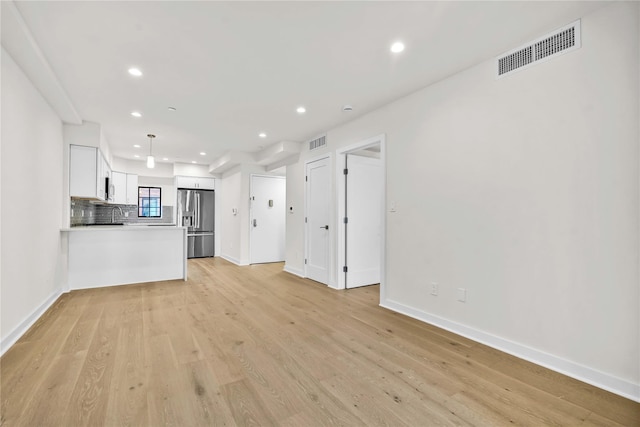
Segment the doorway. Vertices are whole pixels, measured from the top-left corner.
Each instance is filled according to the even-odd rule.
[[[325,157],[305,164],[305,240],[306,244],[305,251],[305,276],[310,279],[328,285],[330,277],[329,273],[330,259],[329,251],[330,231],[330,203],[331,199],[330,158]]]
[[[285,260],[285,253],[286,178],[275,176],[250,175],[250,264],[280,262]]]
[[[347,289],[381,283],[384,269],[384,200],[385,196],[384,159],[384,136],[380,135],[339,151],[338,162],[339,175],[337,188],[338,198],[338,288]]]

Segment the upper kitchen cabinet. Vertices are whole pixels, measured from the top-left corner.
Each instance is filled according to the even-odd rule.
[[[176,176],[176,188],[196,189],[215,190],[215,179],[213,178],[192,177],[182,176]]]
[[[118,204],[135,205],[138,201],[138,175],[134,174],[125,174],[127,173],[113,171],[111,175],[110,185],[109,200],[110,203]]]
[[[126,174],[126,204],[131,205],[138,205],[138,175],[134,174]]]
[[[127,204],[127,174],[125,173],[113,171],[111,175],[111,182],[109,194],[109,202],[117,204]]]
[[[70,145],[70,159],[69,168],[70,196],[73,197],[105,200],[107,192],[106,181],[111,172],[108,164],[98,148],[76,145]]]

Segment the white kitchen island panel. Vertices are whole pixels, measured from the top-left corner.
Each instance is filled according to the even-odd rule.
[[[135,227],[115,226],[113,227],[78,227],[61,230],[68,234],[68,289],[72,290],[138,283],[180,279],[187,280],[186,227],[165,227],[141,226]]]

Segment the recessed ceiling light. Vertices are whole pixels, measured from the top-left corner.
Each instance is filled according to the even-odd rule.
[[[165,157],[164,159],[163,157],[163,161],[168,161],[169,159]]]
[[[137,111],[133,111],[132,113],[131,111],[131,116],[139,118],[140,117],[142,117],[142,114],[141,113]]]
[[[266,138],[267,134],[266,136],[266,133],[262,132],[264,133],[260,133],[258,136],[261,138]]]
[[[297,113],[302,114],[306,112],[306,108],[304,106],[300,106],[296,109]]]
[[[196,164],[198,162],[194,161],[191,161],[192,164]]]
[[[143,75],[142,71],[140,69],[133,67],[131,69],[130,67],[128,71],[130,75],[134,76],[139,77]]]
[[[344,105],[342,109],[344,112],[348,112],[353,111],[353,107],[351,105],[347,104],[345,105]]]
[[[396,42],[392,44],[390,50],[394,53],[398,53],[402,52],[405,48],[405,45],[401,42]]]
[[[134,155],[135,158],[139,158],[141,156],[137,155]]]
[[[133,145],[134,148],[138,148],[142,147],[138,144]]]
[[[206,154],[206,152],[200,152],[199,154],[203,156],[207,155]]]
[[[174,107],[168,107],[168,110],[171,111],[175,111],[178,110]]]

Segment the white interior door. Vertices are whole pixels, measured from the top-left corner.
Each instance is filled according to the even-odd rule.
[[[278,262],[284,261],[285,253],[286,178],[281,177],[273,177],[252,175],[250,184],[251,200],[250,249],[250,264]]]
[[[306,171],[306,254],[306,277],[324,284],[329,284],[329,223],[330,213],[329,209],[330,201],[330,166],[329,157],[306,164]]]
[[[347,153],[346,158],[348,172],[346,176],[346,216],[348,220],[346,226],[346,252],[345,264],[347,268],[345,286],[351,288],[380,283],[381,241],[382,217],[382,202],[383,190],[382,186],[383,172],[382,163],[379,158],[364,157]]]

